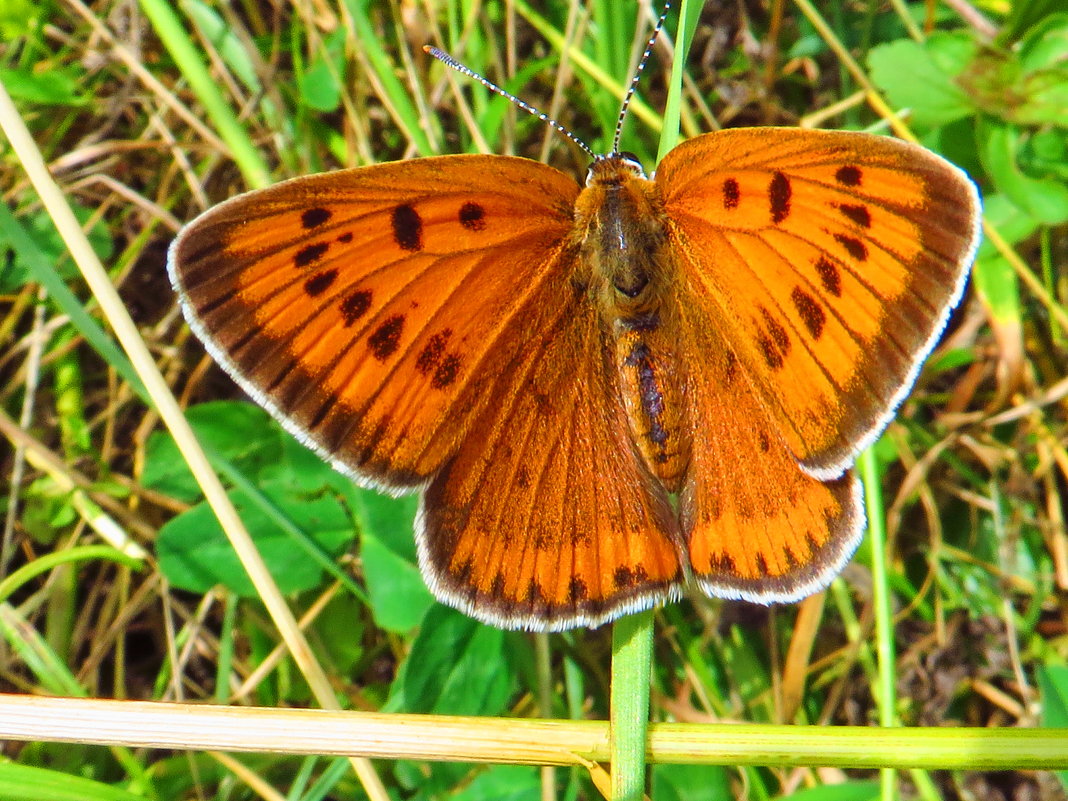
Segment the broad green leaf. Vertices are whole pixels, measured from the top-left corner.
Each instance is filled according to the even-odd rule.
[[[29,36],[38,28],[42,11],[42,5],[32,0],[3,0],[0,4],[0,40],[11,41],[24,36]],[[7,85],[7,79],[3,78],[3,83]]]
[[[343,48],[345,33],[344,29],[338,29],[328,38],[320,42],[319,46],[306,70],[299,74],[297,84],[299,95],[304,105],[317,111],[327,113],[335,111],[340,104],[341,94],[341,86],[340,81],[344,75],[345,58]]]
[[[501,712],[514,693],[516,686],[514,660],[523,640],[515,634],[482,624],[450,608],[437,604],[428,611],[402,669],[404,675],[396,684],[403,694],[400,702],[406,712],[463,715],[495,715]]]
[[[371,532],[364,531],[361,537],[360,555],[363,573],[375,621],[380,628],[399,633],[405,633],[417,626],[434,601],[415,563],[404,558],[388,547]]]
[[[651,767],[652,797],[660,801],[733,801],[735,796],[731,788],[728,770],[722,766],[712,765],[694,765],[656,764]]]
[[[157,541],[157,553],[161,570],[172,585],[195,592],[205,592],[217,584],[222,584],[242,597],[255,597],[255,590],[207,502],[203,502],[166,523],[161,529]],[[305,555],[298,544],[269,521],[264,511],[242,492],[234,491],[229,495],[282,593],[291,593],[311,589],[323,581],[322,567]],[[329,555],[336,556],[348,546],[354,537],[351,521],[343,508],[333,496],[296,498],[289,492],[265,492],[266,497],[292,520],[296,522],[315,544]]]
[[[1000,46],[1007,49],[1014,43],[1042,24],[1043,20],[1062,11],[1064,7],[1063,0],[1019,0],[1008,4],[1009,13],[999,33],[997,41]]]
[[[1050,225],[1058,225],[1068,220],[1068,186],[1055,176],[1047,178],[1031,176],[1024,172],[1019,163],[1020,152],[1025,140],[1026,133],[1018,127],[986,117],[980,121],[980,133],[978,138],[981,143],[980,157],[996,188],[1007,196],[1015,205],[1038,221]]]
[[[119,787],[66,773],[9,762],[0,762],[0,796],[6,801],[146,801],[146,796],[129,792]]]
[[[973,268],[971,280],[996,320],[1003,322],[1019,322],[1022,315],[1019,282],[1012,268],[990,243],[984,241],[980,247],[977,259]],[[1030,235],[1037,228],[1037,222],[1019,209],[1003,195],[993,195],[984,200],[984,214],[1010,245]]]
[[[19,68],[0,68],[0,80],[15,100],[38,105],[79,107],[86,105],[87,99],[78,93],[77,89],[81,80],[81,71],[76,72],[72,69],[54,66],[46,71],[36,71]]]
[[[495,765],[478,774],[471,782],[448,797],[454,801],[541,801],[541,782],[538,768],[524,765]]]
[[[280,429],[261,408],[251,403],[238,401],[213,401],[186,409],[186,417],[197,437],[210,451],[220,455],[253,480],[261,470],[278,462],[282,449]],[[142,483],[146,486],[187,502],[194,502],[202,496],[201,490],[190,472],[171,435],[163,430],[152,434],[147,443]]]
[[[1018,59],[1023,76],[1020,87],[1012,95],[1021,102],[1016,102],[1013,119],[1021,123],[1058,125],[1062,130],[1068,128],[1068,34],[1068,13],[1060,13],[1046,18],[1028,34],[1021,44]]]
[[[970,35],[941,33],[933,35],[923,44],[904,39],[872,48],[868,56],[868,62],[873,82],[885,91],[891,103],[898,108],[911,111],[910,121],[918,129],[933,128],[973,114],[975,109],[969,96],[954,80],[967,66],[975,54],[976,46]]]
[[[403,558],[414,563],[416,559],[416,550],[414,538],[414,523],[419,503],[418,495],[411,495],[395,498],[374,490],[358,489],[354,495],[355,500],[354,507],[357,518],[363,531],[369,531],[388,548]]]

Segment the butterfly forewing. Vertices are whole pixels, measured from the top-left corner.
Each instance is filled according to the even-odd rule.
[[[170,268],[189,320],[215,356],[253,396],[333,463],[356,477],[396,489],[423,483],[456,448],[477,412],[491,402],[496,366],[484,360],[514,317],[552,269],[561,244],[571,227],[570,209],[578,189],[573,180],[545,165],[515,158],[454,156],[391,164],[298,179],[230,200],[208,212],[186,227],[172,249]]]
[[[858,453],[883,427],[908,390],[960,294],[978,239],[978,198],[973,185],[959,170],[921,148],[878,136],[785,129],[740,129],[699,137],[678,147],[667,156],[656,174],[690,301],[706,310],[753,386],[761,403],[792,452],[814,477],[830,479],[841,475]]]

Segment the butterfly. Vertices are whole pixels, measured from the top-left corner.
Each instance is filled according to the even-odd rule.
[[[593,159],[584,187],[558,169],[523,158],[488,155],[435,156],[302,177],[227,200],[187,224],[170,247],[168,269],[188,323],[223,369],[300,440],[358,483],[393,494],[422,492],[415,533],[421,573],[438,599],[495,626],[543,630],[596,625],[680,596],[692,584],[711,596],[766,603],[794,601],[825,586],[852,556],[865,526],[861,491],[851,464],[890,422],[959,299],[979,240],[980,199],[964,172],[921,147],[873,134],[779,128],[741,128],[697,136],[670,151],[650,178],[631,154],[615,152]]]

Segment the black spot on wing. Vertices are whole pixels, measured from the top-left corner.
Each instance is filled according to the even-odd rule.
[[[727,178],[723,183],[722,191],[723,195],[723,207],[728,210],[732,210],[738,207],[740,199],[740,189],[737,180],[733,178]]]
[[[326,242],[320,242],[305,246],[298,251],[294,257],[294,265],[298,268],[305,268],[319,261],[328,250],[330,245]]]
[[[304,287],[305,293],[311,297],[315,297],[328,290],[338,277],[338,270],[334,269],[330,269],[316,274],[311,277],[305,282]]]
[[[838,267],[823,256],[820,256],[814,265],[823,287],[829,294],[835,297],[840,297],[842,292],[841,283],[841,276]]]
[[[617,589],[624,590],[641,584],[648,580],[648,575],[644,568],[640,565],[635,565],[631,567],[623,566],[618,567],[614,572],[613,576]]]
[[[735,561],[732,557],[724,553],[712,554],[710,557],[710,568],[712,573],[719,574],[732,575],[736,576],[738,573]]]
[[[567,598],[568,602],[573,603],[580,601],[586,600],[588,596],[588,588],[586,584],[581,578],[573,577],[569,582]]]
[[[304,210],[301,216],[301,221],[302,225],[306,230],[315,228],[327,222],[332,217],[332,212],[328,209],[320,207]]]
[[[481,231],[485,229],[486,225],[484,208],[479,204],[472,202],[466,202],[461,207],[459,214],[459,220],[462,226],[467,229],[473,231]]]
[[[837,204],[838,210],[848,219],[863,228],[871,228],[871,219],[870,212],[867,206],[862,204]]]
[[[800,287],[795,287],[791,294],[791,299],[806,328],[815,339],[820,339],[826,320],[825,312],[817,300]]]
[[[784,363],[782,355],[768,336],[762,335],[757,337],[757,344],[762,353],[767,364],[772,370],[777,370],[783,367]]]
[[[868,253],[867,246],[858,238],[843,234],[835,233],[834,238],[846,251],[851,257],[860,262],[866,261],[868,257]]]
[[[784,355],[790,350],[790,341],[786,330],[778,320],[764,307],[760,307],[761,314],[769,332],[775,344]]]
[[[756,565],[756,569],[759,575],[763,577],[770,575],[769,568],[766,559],[763,554],[759,553],[755,557]]]
[[[765,308],[761,305],[760,310],[764,325],[764,331],[757,335],[756,343],[769,367],[774,370],[782,368],[791,343],[788,335],[782,324]]]
[[[448,340],[451,335],[451,329],[445,328],[429,337],[427,343],[418,355],[416,362],[416,369],[423,375],[428,374],[437,367],[444,353]]]
[[[448,354],[443,357],[438,365],[431,382],[431,386],[435,389],[441,390],[452,384],[458,376],[462,361],[459,355],[455,354]]]
[[[352,326],[367,312],[371,305],[373,296],[371,290],[358,290],[349,294],[340,304],[340,310],[346,327]]]
[[[850,165],[841,167],[835,172],[835,178],[840,184],[851,187],[860,185],[862,178],[862,172],[860,167]]]
[[[374,357],[379,361],[384,361],[398,349],[400,337],[403,331],[405,320],[404,315],[395,315],[386,319],[368,338],[368,344]]]
[[[779,224],[789,216],[792,191],[789,179],[782,172],[776,172],[773,177],[768,189],[768,196],[772,223]]]
[[[505,582],[505,578],[502,573],[497,573],[491,583],[489,594],[492,598],[500,598],[503,593]]]
[[[401,249],[412,252],[422,251],[423,245],[422,237],[423,231],[423,225],[421,217],[411,205],[401,204],[393,210],[391,222],[395,241]]]

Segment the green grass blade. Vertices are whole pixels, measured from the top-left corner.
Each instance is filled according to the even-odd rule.
[[[270,171],[236,115],[219,90],[219,84],[212,76],[186,32],[172,5],[164,0],[141,0],[141,7],[207,113],[222,139],[230,149],[234,160],[250,188],[261,188],[271,183]]]
[[[76,329],[110,366],[114,368],[142,399],[148,402],[148,395],[128,358],[84,307],[82,303],[68,287],[51,263],[5,204],[0,204],[0,235],[14,247],[20,260],[28,266],[35,280],[47,289],[53,303],[68,316]]]

